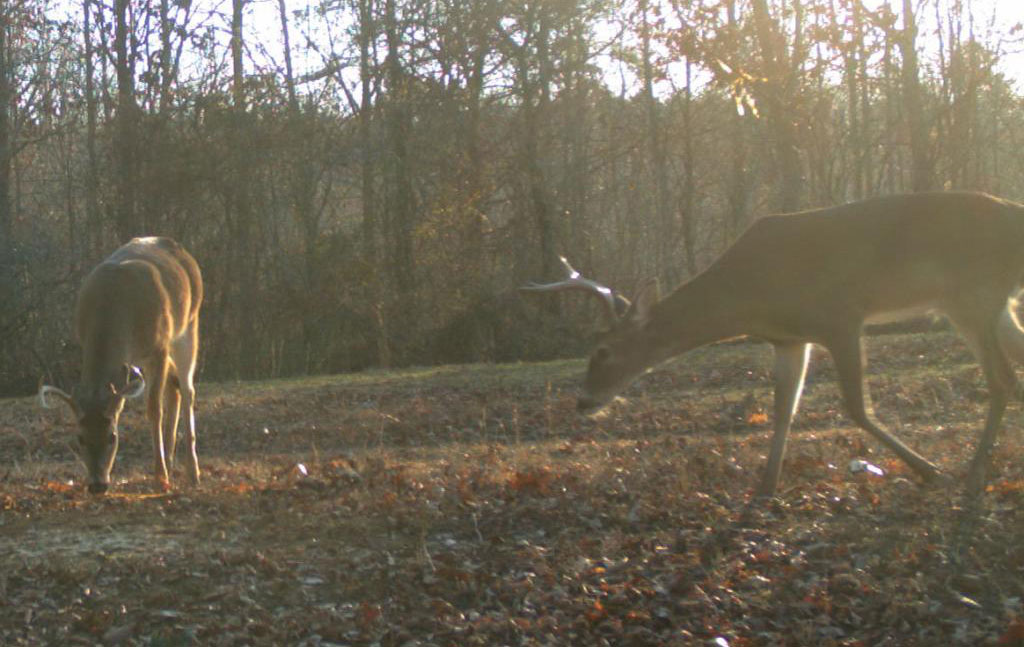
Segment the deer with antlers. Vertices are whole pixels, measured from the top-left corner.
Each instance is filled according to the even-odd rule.
[[[86,276],[79,292],[75,320],[76,336],[82,347],[82,376],[72,395],[54,386],[43,385],[38,393],[43,406],[50,407],[49,395],[55,396],[68,404],[79,426],[75,446],[87,469],[91,494],[106,493],[118,446],[118,420],[126,400],[147,393],[147,414],[152,433],[155,478],[162,487],[169,487],[168,465],[173,462],[182,399],[186,410],[187,445],[191,482],[198,484],[200,477],[196,447],[194,411],[194,375],[198,350],[198,322],[204,287],[196,260],[176,242],[166,237],[135,238],[118,249]]]
[[[980,362],[989,390],[989,412],[967,477],[967,492],[977,495],[984,487],[989,460],[1008,401],[1023,398],[1011,361],[1024,362],[1024,333],[1013,307],[1024,282],[1024,205],[977,193],[943,192],[882,197],[825,209],[765,217],[754,222],[710,267],[659,301],[656,282],[647,282],[630,302],[604,286],[584,278],[562,259],[569,276],[560,282],[524,286],[528,291],[581,290],[599,296],[612,326],[591,354],[577,408],[586,413],[603,407],[647,369],[687,351],[712,342],[747,335],[765,339],[774,346],[774,432],[767,465],[757,494],[772,496],[778,486],[789,430],[801,395],[812,342],[825,347],[833,358],[846,408],[854,421],[895,453],[926,481],[940,476],[940,470],[885,429],[874,416],[864,378],[863,326],[886,322],[939,311],[951,320]]]

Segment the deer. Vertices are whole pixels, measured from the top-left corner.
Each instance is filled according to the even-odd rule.
[[[642,374],[657,365],[697,347],[724,340],[746,337],[759,338],[773,345],[773,431],[767,463],[756,496],[773,497],[778,488],[789,432],[803,390],[812,343],[827,349],[834,363],[845,408],[852,420],[898,456],[926,483],[949,482],[951,478],[887,430],[875,415],[865,380],[864,327],[869,324],[889,323],[931,313],[947,316],[980,363],[989,393],[987,417],[967,475],[966,493],[974,497],[983,491],[991,454],[1009,401],[1024,399],[1011,362],[1024,362],[1024,332],[1015,309],[1024,281],[1024,205],[975,192],[931,192],[878,197],[832,207],[766,216],[754,221],[712,264],[661,300],[656,280],[643,281],[632,300],[577,273],[563,256],[567,277],[552,283],[531,283],[521,288],[530,291],[578,290],[597,296],[610,325],[590,354],[576,409],[585,414],[599,411]]]
[[[88,475],[88,492],[99,496],[107,492],[118,447],[118,422],[126,401],[146,393],[146,411],[152,434],[155,479],[164,490],[170,488],[169,467],[173,466],[181,405],[184,400],[187,452],[191,482],[197,486],[201,478],[196,448],[194,380],[199,343],[199,312],[203,297],[203,285],[198,262],[176,241],[162,237],[134,238],[108,256],[85,277],[78,293],[74,323],[76,337],[82,349],[82,365],[80,381],[70,394],[55,386],[42,385],[38,393],[42,406],[52,409],[51,395],[66,403],[76,419],[78,432],[72,445],[85,465]]]

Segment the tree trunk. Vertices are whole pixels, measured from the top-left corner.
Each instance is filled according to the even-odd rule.
[[[794,13],[797,25],[792,57],[787,55],[785,42],[778,26],[770,14],[766,0],[752,0],[753,19],[766,74],[762,96],[764,116],[770,129],[778,158],[780,181],[778,207],[783,212],[796,211],[801,205],[805,182],[799,150],[799,137],[798,128],[790,103],[798,98],[798,66],[803,56],[800,26],[802,19],[802,4],[797,0],[793,0]]]
[[[391,247],[387,252],[390,258],[391,277],[406,316],[413,319],[412,299],[416,278],[413,247],[413,234],[415,214],[415,200],[412,183],[409,144],[411,134],[410,97],[408,84],[401,60],[401,48],[402,44],[395,0],[385,0],[385,35],[387,47],[386,65],[388,84],[388,91],[385,111],[390,155],[391,200],[387,215],[387,236]]]
[[[654,94],[654,66],[652,61],[651,38],[647,0],[641,0],[640,6],[641,54],[643,92],[646,120],[647,159],[654,186],[654,228],[656,271],[659,276],[672,282],[675,273],[677,251],[673,248],[677,235],[668,188],[668,169],[666,149],[666,136],[660,113],[660,105]]]
[[[250,121],[248,117],[243,54],[244,50],[243,31],[244,6],[247,0],[232,0],[232,36],[231,40],[232,80],[231,157],[234,168],[233,181],[227,189],[230,201],[231,245],[234,255],[228,273],[237,298],[232,305],[234,317],[224,317],[235,322],[233,363],[236,374],[247,378],[258,374],[259,354],[250,351],[253,345],[257,345],[255,320],[259,311],[257,290],[259,285],[258,251],[255,246],[258,224],[254,216],[250,194],[254,186],[253,170],[249,140]]]
[[[230,45],[232,62],[232,91],[233,105],[236,111],[244,114],[246,107],[246,97],[244,81],[244,64],[243,51],[244,47],[243,30],[244,7],[246,0],[232,0],[232,16]]]
[[[283,53],[285,61],[285,81],[288,98],[288,104],[289,110],[294,116],[298,111],[298,101],[296,95],[295,84],[291,51],[289,26],[285,0],[278,0],[278,6],[281,25],[281,31],[283,42]]]
[[[159,9],[160,31],[159,80],[158,114],[162,117],[166,117],[170,105],[171,93],[171,84],[173,79],[172,46],[172,27],[169,14],[170,10],[170,0],[160,0]]]
[[[8,36],[9,22],[5,6],[0,5],[0,280],[5,280],[10,264],[13,249],[12,238],[12,230],[13,218],[11,200],[11,170],[13,153],[12,148],[10,111],[12,103],[12,83],[13,71],[9,53]],[[0,295],[7,296],[1,292]]]
[[[698,270],[696,255],[696,190],[695,167],[696,161],[694,139],[692,73],[693,69],[692,60],[688,56],[685,63],[685,81],[683,111],[683,159],[684,169],[683,194],[680,207],[683,232],[683,244],[685,252],[685,264],[687,276],[694,277]]]
[[[558,256],[562,254],[562,239],[555,216],[555,208],[545,172],[541,150],[546,116],[549,112],[552,68],[549,49],[550,32],[549,7],[543,3],[532,7],[531,11],[539,11],[540,16],[533,14],[529,18],[533,38],[536,42],[536,60],[532,62],[527,46],[520,48],[517,73],[523,125],[522,168],[526,178],[528,208],[540,250],[540,276],[555,276],[559,271]],[[556,312],[558,300],[547,300],[547,307]],[[535,83],[530,79],[534,65],[538,71]],[[523,242],[528,244],[532,237],[528,236]]]
[[[9,49],[8,33],[10,22],[7,13],[8,7],[0,3],[0,304],[4,304],[0,310],[0,362],[6,363],[12,355],[17,344],[10,334],[13,323],[12,313],[21,309],[23,298],[18,291],[15,268],[15,245],[13,239],[13,213],[11,197],[12,152],[11,119],[13,67]]]
[[[92,34],[92,0],[83,0],[83,35],[85,50],[85,84],[84,88],[86,109],[86,167],[85,171],[86,181],[85,192],[86,226],[88,230],[88,246],[90,254],[94,257],[99,257],[104,247],[103,226],[99,204],[99,166],[97,146],[97,103],[94,78],[95,72],[94,59],[95,53]]]
[[[728,195],[729,207],[726,226],[722,228],[724,239],[720,242],[723,248],[732,243],[746,225],[749,218],[748,197],[750,193],[750,179],[747,167],[747,148],[744,136],[744,116],[734,109],[730,114],[729,142],[730,160],[730,169]],[[727,9],[728,24],[731,30],[738,30],[738,19],[735,0],[728,0]]]
[[[916,192],[928,191],[933,188],[933,172],[928,143],[928,128],[923,115],[916,45],[917,28],[912,0],[903,0],[904,28],[899,42],[903,59],[902,78],[903,101],[909,134],[912,163],[912,189]]]
[[[374,152],[373,128],[375,73],[372,44],[376,36],[376,26],[374,18],[374,0],[358,0],[358,33],[360,84],[361,91],[358,113],[361,177],[361,236],[363,264],[367,271],[365,299],[373,315],[377,367],[388,368],[392,365],[392,356],[386,316],[384,309],[384,285],[382,279],[384,271],[381,254],[378,200],[375,182],[379,169]]]
[[[568,211],[570,237],[567,242],[568,248],[562,252],[584,267],[590,267],[592,259],[591,240],[591,225],[588,221],[588,199],[591,180],[589,169],[591,162],[588,140],[590,98],[587,67],[589,62],[589,46],[585,34],[585,27],[578,18],[572,25],[569,39],[570,49],[566,58],[566,104],[564,130],[566,139],[564,196]]]
[[[123,242],[140,233],[136,210],[138,178],[137,132],[138,110],[134,97],[134,63],[129,46],[131,36],[129,20],[129,0],[115,0],[115,42],[117,89],[117,106],[114,138],[117,196],[115,223],[119,239]]]

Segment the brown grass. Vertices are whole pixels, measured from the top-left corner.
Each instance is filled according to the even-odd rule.
[[[158,493],[148,477],[149,440],[138,406],[127,411],[114,494],[98,500],[82,492],[82,470],[65,444],[71,416],[38,409],[33,399],[0,401],[0,645],[689,645],[721,638],[731,645],[851,645],[1018,644],[1024,635],[1019,616],[1024,597],[1019,412],[1011,409],[990,488],[980,505],[969,511],[956,490],[921,488],[904,467],[848,422],[842,412],[828,359],[817,353],[776,501],[760,505],[750,502],[769,443],[770,353],[764,345],[734,344],[703,349],[644,377],[604,416],[589,420],[575,415],[573,394],[582,362],[446,367],[257,383],[201,385],[198,414],[204,485]],[[984,382],[966,350],[951,335],[933,334],[873,338],[871,383],[878,411],[908,442],[952,474],[961,478],[984,414]],[[852,458],[864,458],[887,470],[882,478],[847,471]]]

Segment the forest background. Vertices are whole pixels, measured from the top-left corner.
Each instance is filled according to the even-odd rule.
[[[201,379],[214,380],[285,376],[416,364],[537,359],[580,354],[599,312],[583,297],[525,299],[514,288],[530,280],[558,278],[560,253],[586,273],[625,290],[654,275],[667,288],[700,271],[756,216],[901,191],[973,189],[1024,200],[1024,105],[1011,62],[1021,51],[1020,7],[962,0],[80,0],[1,0],[0,5],[0,395],[30,394],[42,378],[65,386],[77,379],[78,353],[71,328],[75,293],[84,274],[121,242],[143,233],[174,236],[197,256],[208,284],[202,324]]]

